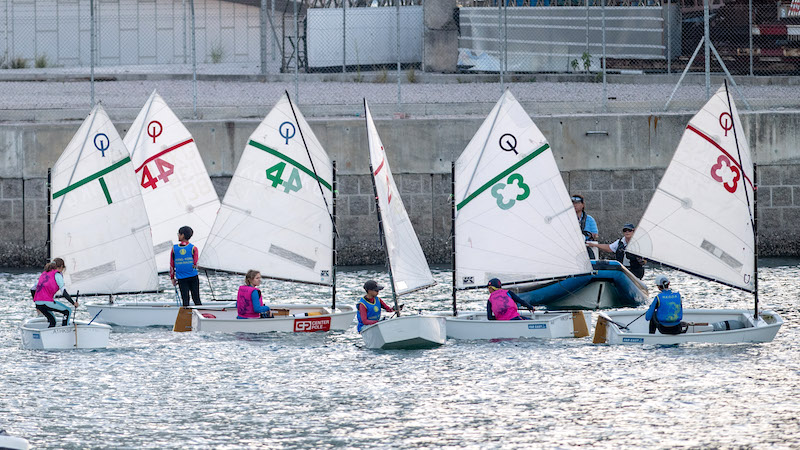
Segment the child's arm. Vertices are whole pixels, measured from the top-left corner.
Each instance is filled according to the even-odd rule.
[[[174,286],[177,282],[175,278],[174,256],[174,246],[171,250],[170,255],[170,267],[169,272],[171,281]]]
[[[195,246],[193,246],[193,268],[197,270],[197,266],[199,257],[199,251],[197,247]]]

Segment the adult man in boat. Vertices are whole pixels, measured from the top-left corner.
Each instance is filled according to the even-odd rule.
[[[649,328],[649,334],[655,334],[656,328],[662,334],[666,334],[673,335],[681,333],[682,307],[681,295],[677,292],[673,292],[669,287],[670,283],[667,277],[663,275],[658,275],[655,280],[660,292],[654,299],[645,315],[646,320],[650,321]]]
[[[534,307],[511,291],[503,289],[501,281],[496,278],[492,278],[489,282],[487,286],[490,293],[490,296],[487,302],[487,316],[488,320],[530,320],[530,318],[521,316],[517,310],[517,305],[523,306],[533,313]]]
[[[358,322],[357,329],[360,333],[364,327],[379,322],[381,317],[381,309],[391,313],[395,310],[378,297],[379,291],[385,287],[372,280],[368,280],[364,285],[366,294],[358,300],[357,305],[358,312],[357,317]]]
[[[596,241],[598,238],[598,228],[595,219],[585,212],[585,202],[583,196],[574,194],[571,198],[577,217],[581,231],[584,236],[586,241]],[[590,259],[594,259],[594,255],[591,249],[587,248]]]
[[[642,279],[644,274],[644,266],[645,260],[636,256],[627,254],[626,248],[634,233],[635,227],[632,223],[625,223],[622,228],[623,237],[610,244],[602,244],[594,242],[586,242],[587,247],[595,247],[610,253],[615,253],[615,259],[627,267],[637,278]]]

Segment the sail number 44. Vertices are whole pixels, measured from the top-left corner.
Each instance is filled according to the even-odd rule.
[[[162,181],[165,183],[169,182],[169,178],[174,172],[174,165],[171,164],[159,158],[154,159],[154,161],[159,174],[154,178],[147,166],[143,166],[141,181],[141,186],[144,188],[149,188],[156,189],[158,181]]]
[[[300,178],[298,169],[293,167],[286,181],[283,180],[283,174],[286,167],[286,162],[280,162],[266,170],[266,178],[271,182],[271,186],[276,188],[280,185],[283,185],[284,191],[286,193],[298,191],[302,188],[301,178]]]

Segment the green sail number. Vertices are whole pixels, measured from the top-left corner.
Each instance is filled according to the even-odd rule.
[[[298,169],[293,167],[285,183],[283,179],[283,173],[286,168],[286,162],[279,162],[279,163],[271,167],[266,170],[266,178],[271,182],[271,186],[276,188],[280,185],[283,185],[284,191],[286,193],[299,191],[302,187],[302,184]]]

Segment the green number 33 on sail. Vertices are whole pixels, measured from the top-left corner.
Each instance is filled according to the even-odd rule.
[[[525,200],[530,194],[530,187],[524,183],[523,176],[516,173],[510,176],[505,183],[498,183],[492,187],[491,191],[492,195],[496,198],[498,207],[504,210],[507,210],[513,207],[517,201]],[[505,196],[504,192],[508,189],[511,189],[510,193],[520,192],[516,196],[505,202]]]

